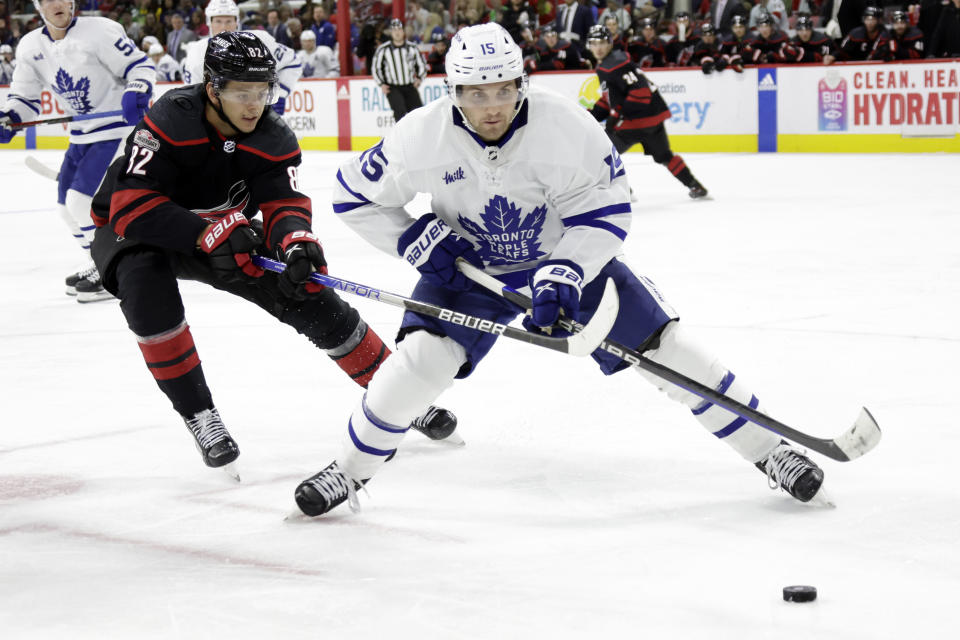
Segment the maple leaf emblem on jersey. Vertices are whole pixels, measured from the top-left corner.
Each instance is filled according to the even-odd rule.
[[[82,114],[91,112],[92,107],[89,101],[90,80],[84,76],[77,82],[65,71],[61,67],[58,71],[55,78],[56,82],[53,88],[61,98],[65,100],[75,112]]]
[[[546,204],[537,207],[525,216],[520,208],[503,196],[495,195],[486,205],[480,215],[483,226],[459,214],[457,219],[466,232],[472,235],[479,246],[478,253],[489,265],[500,265],[520,263],[534,260],[544,255],[539,249],[541,244],[539,239],[546,213]]]

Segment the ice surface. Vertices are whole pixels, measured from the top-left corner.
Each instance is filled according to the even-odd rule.
[[[184,426],[152,381],[116,302],[80,305],[63,293],[62,280],[83,258],[54,211],[55,185],[24,168],[26,153],[56,167],[61,152],[1,152],[0,234],[5,240],[0,281],[0,411],[0,638],[772,638],[960,638],[960,496],[956,467],[960,449],[960,266],[957,156],[688,155],[685,159],[715,199],[694,203],[669,173],[638,153],[624,157],[639,199],[626,253],[633,267],[654,279],[688,324],[762,399],[761,407],[796,429],[831,438],[851,426],[862,404],[871,408],[885,434],[876,451],[847,464],[820,459],[836,509],[815,509],[768,490],[762,475],[632,371],[605,379],[590,362],[503,340],[470,380],[457,384],[441,401],[458,414],[466,448],[444,447],[411,432],[397,457],[371,483],[360,515],[342,509],[316,521],[284,521],[297,483],[331,461],[359,392],[333,364],[302,338],[250,305],[190,282],[182,285],[188,317],[218,408],[241,448],[239,486],[203,465]],[[336,219],[328,204],[338,153],[307,153],[301,181],[315,203],[315,222],[333,274],[407,295],[416,277],[412,268],[369,247]],[[382,336],[392,339],[401,313],[393,307],[351,299]],[[801,583],[819,587],[817,603],[782,602],[781,587]]]

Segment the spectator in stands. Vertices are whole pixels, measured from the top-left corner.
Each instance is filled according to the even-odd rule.
[[[920,2],[917,26],[924,35],[924,50],[929,53],[931,50],[932,38],[937,26],[941,14],[944,7],[949,4],[950,0],[921,0]]]
[[[641,19],[638,25],[639,34],[628,42],[628,52],[632,61],[642,68],[653,68],[666,66],[666,42],[656,34],[656,18],[649,17]]]
[[[299,18],[295,17],[292,17],[287,20],[286,25],[289,36],[290,43],[289,46],[296,51],[301,51],[301,44],[300,37],[303,31],[303,25]]]
[[[198,38],[209,36],[209,27],[206,25],[204,13],[201,9],[195,9],[190,15],[190,28]]]
[[[594,23],[594,18],[591,10],[587,4],[583,4],[578,0],[566,0],[566,4],[559,8],[554,26],[558,38],[568,41],[577,52],[578,61],[585,49],[587,34],[590,28]]]
[[[716,27],[717,31],[721,35],[730,33],[733,18],[736,14],[747,18],[749,14],[749,10],[742,0],[712,0],[709,12],[709,20]]]
[[[326,46],[317,46],[316,41],[316,36],[312,29],[301,33],[300,37],[301,47],[301,56],[303,68],[303,78],[334,78],[340,76],[340,65],[334,50]]]
[[[501,12],[500,23],[519,46],[523,39],[521,33],[523,29],[536,15],[527,0],[508,0],[508,2]]]
[[[759,20],[762,15],[767,14],[773,17],[777,30],[782,31],[786,31],[788,27],[787,11],[785,6],[783,0],[760,0],[750,11],[748,23],[748,27],[752,28],[756,28]]]
[[[942,11],[932,37],[930,51],[931,57],[944,58],[960,58],[960,0],[952,0]]]
[[[426,62],[429,74],[445,74],[445,60],[446,54],[449,48],[449,43],[445,35],[441,32],[434,32],[431,36],[431,40],[433,46],[427,58]]]
[[[119,21],[127,36],[135,42],[141,42],[142,38],[142,32],[141,25],[133,21],[133,17],[129,11],[126,11],[120,15],[120,19]]]
[[[610,24],[607,21],[610,16],[616,19],[618,27],[618,33],[625,37],[633,22],[631,13],[628,9],[623,7],[622,3],[618,0],[607,0],[605,8],[598,15],[598,23],[603,24],[609,28]],[[652,6],[652,3],[648,1],[644,6]],[[603,0],[600,0],[601,5]]]
[[[417,0],[407,0],[406,5],[405,26],[410,28],[420,36],[427,26],[427,22],[430,14],[429,10],[425,8],[421,2]]]
[[[0,85],[8,85],[12,82],[13,72],[16,65],[14,48],[8,44],[2,44],[0,47]]]
[[[909,16],[905,11],[897,10],[892,14],[892,28],[887,31],[885,41],[882,47],[879,47],[873,59],[888,61],[920,59],[924,57],[924,43],[923,34],[918,28],[911,26]]]
[[[12,47],[15,43],[15,40],[13,32],[8,25],[8,18],[0,16],[0,45],[8,45]]]
[[[170,16],[171,24],[171,29],[167,36],[166,47],[167,53],[179,63],[185,55],[185,50],[184,46],[189,42],[195,41],[197,37],[195,33],[186,27],[183,15],[179,12],[175,12]]]
[[[840,55],[843,60],[856,61],[872,60],[878,48],[885,47],[886,35],[881,27],[880,21],[883,15],[882,9],[874,6],[869,6],[864,9],[862,19],[863,25],[851,30],[840,44]]]
[[[337,45],[336,28],[328,19],[327,11],[323,5],[318,4],[313,7],[313,21],[310,28],[316,36],[316,42],[317,46],[326,46],[332,49]]]
[[[163,47],[159,44],[153,44],[149,46],[148,55],[154,63],[156,68],[156,79],[158,83],[164,81],[171,82],[181,80],[180,65],[172,56],[165,52]]]
[[[155,13],[147,13],[144,17],[144,21],[142,31],[145,36],[155,36],[159,42],[165,41],[165,31],[162,24],[157,19]]]
[[[785,48],[786,62],[799,63],[820,64],[829,65],[835,61],[837,48],[833,39],[829,38],[821,32],[813,30],[813,19],[809,16],[799,16],[796,22],[796,33]]]
[[[646,18],[650,18],[654,19],[655,23],[659,20],[668,0],[636,0],[633,4],[631,12],[631,25],[630,29],[633,29],[636,35],[640,29],[639,22]]]
[[[289,33],[285,24],[280,21],[280,12],[276,9],[270,9],[267,13],[267,23],[265,29],[278,43],[290,47],[290,42]]]

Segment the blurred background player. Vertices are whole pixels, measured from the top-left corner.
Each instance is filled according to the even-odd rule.
[[[163,46],[159,44],[151,44],[147,54],[153,62],[156,68],[156,78],[157,82],[172,82],[180,80],[180,65],[174,58],[165,52]]]
[[[747,16],[736,14],[731,19],[730,33],[724,36],[721,43],[721,54],[729,67],[739,73],[743,71],[744,64],[748,61],[749,51],[749,40],[747,36]]]
[[[924,57],[924,35],[917,27],[911,26],[909,16],[905,11],[899,10],[892,14],[892,28],[887,31],[885,41],[879,46],[874,58],[886,61],[920,59]]]
[[[209,39],[205,59],[205,82],[172,90],[159,99],[127,140],[124,156],[113,163],[95,199],[93,214],[98,225],[92,252],[108,287],[122,301],[120,306],[151,373],[192,434],[206,466],[223,467],[238,458],[239,450],[215,407],[185,315],[177,279],[198,281],[250,301],[297,331],[323,351],[360,386],[364,388],[391,351],[359,315],[331,289],[307,282],[312,271],[327,271],[323,249],[311,230],[313,204],[299,189],[300,150],[296,137],[279,115],[267,108],[276,86],[275,61],[260,39],[248,32],[223,32]],[[275,256],[288,266],[283,274],[264,273],[250,262],[254,250]],[[427,434],[441,421],[448,437],[456,421],[447,411],[434,410],[422,427]],[[238,342],[238,349],[247,354],[252,375],[263,360],[245,337]],[[259,211],[263,215],[262,237],[248,222]],[[309,412],[309,402],[299,405]]]
[[[860,61],[873,60],[877,50],[885,48],[886,34],[880,22],[883,16],[883,10],[875,6],[867,6],[862,12],[862,25],[853,28],[842,41],[839,47],[839,54],[842,59],[848,61]]]
[[[373,78],[386,96],[393,112],[394,122],[399,121],[404,115],[423,105],[419,92],[419,87],[427,73],[426,66],[417,46],[407,40],[404,25],[399,19],[392,19],[389,24],[389,40],[378,46],[373,56],[372,71]]]
[[[666,63],[666,42],[656,33],[656,20],[652,18],[643,18],[639,23],[640,33],[629,41],[627,49],[632,61],[642,68],[651,68],[664,67]]]
[[[441,31],[433,31],[430,40],[433,46],[426,60],[427,69],[429,74],[443,74],[446,55],[449,48],[449,42],[445,34]],[[525,23],[520,32],[522,34],[525,27]]]
[[[239,30],[239,8],[233,0],[210,0],[205,9],[206,23],[210,32],[210,36],[186,44],[186,52],[181,61],[181,72],[185,85],[202,81],[204,70],[203,64],[208,41],[213,36],[226,31],[231,32]],[[298,53],[289,47],[277,43],[267,31],[262,30],[249,31],[262,40],[277,62],[277,90],[272,107],[280,116],[284,113],[286,99],[292,92],[302,73],[302,64]]]
[[[587,45],[599,62],[596,71],[601,86],[602,96],[590,111],[597,121],[606,120],[606,132],[618,153],[623,153],[636,144],[642,144],[644,153],[669,170],[674,177],[687,187],[689,196],[694,199],[706,197],[707,191],[692,174],[682,158],[671,151],[664,121],[670,118],[670,111],[656,87],[649,82],[638,66],[623,53],[612,48],[609,31],[603,25],[595,25],[590,29]]]
[[[773,64],[784,60],[783,50],[787,43],[787,37],[777,29],[775,17],[768,13],[763,13],[757,19],[757,28],[756,33],[746,41],[751,53],[749,61],[756,64]]]
[[[787,62],[804,63],[821,63],[825,65],[831,65],[836,59],[836,43],[821,32],[815,32],[813,28],[813,19],[809,16],[800,16],[796,22],[796,33],[784,49]]]
[[[609,337],[648,353],[648,357],[754,407],[760,404],[745,383],[694,341],[654,286],[618,259],[633,220],[627,180],[621,160],[602,131],[572,100],[528,86],[521,50],[497,23],[489,23],[466,28],[454,35],[447,61],[447,98],[434,101],[397,125],[377,147],[341,166],[333,202],[340,218],[373,246],[407,260],[421,274],[412,297],[507,324],[523,312],[516,305],[473,284],[456,267],[458,257],[482,266],[489,275],[532,296],[532,311],[523,326],[537,332],[552,328],[560,315],[582,320],[593,315],[608,277],[616,281],[620,311]],[[341,449],[334,462],[296,487],[295,498],[304,514],[318,516],[347,501],[356,506],[356,488],[374,476],[405,435],[407,424],[457,379],[468,378],[495,344],[498,336],[409,312],[404,315],[397,353],[384,363],[347,421]],[[777,435],[648,374],[640,374],[690,409],[701,425],[799,501],[809,501],[819,492],[824,473],[808,458],[781,440]],[[611,375],[629,367],[623,360],[599,351],[592,356],[604,374]],[[403,208],[421,192],[432,196],[432,212],[415,219]],[[451,189],[440,178],[445,168],[462,166],[464,177]],[[498,233],[506,214],[521,232],[508,239]],[[559,381],[553,392],[578,395],[575,380]],[[522,380],[538,374],[525,368],[508,393],[523,393]],[[370,172],[369,158],[378,158],[380,171]],[[606,33],[592,32],[610,48]],[[621,51],[611,54],[630,65]],[[549,405],[551,398],[532,398]]]
[[[0,84],[8,85],[12,82],[14,69],[16,65],[15,53],[13,47],[9,44],[2,44],[0,47]]]
[[[538,59],[536,69],[540,71],[559,70],[579,70],[585,67],[579,49],[568,41],[561,39],[552,25],[546,25],[541,30],[541,37],[537,44]]]
[[[701,37],[695,46],[689,64],[691,66],[696,66],[700,67],[704,74],[709,74],[715,71],[722,71],[726,66],[726,62],[720,54],[720,44],[716,35],[716,29],[712,23],[707,22],[702,25],[701,30]]]
[[[316,46],[316,35],[312,30],[302,31],[300,37],[301,49],[299,54],[301,58],[303,75],[304,78],[334,78],[340,76],[340,65],[334,52],[329,46]]]
[[[666,45],[666,59],[669,66],[686,66],[699,39],[699,34],[694,31],[689,12],[681,11],[675,14],[674,19],[676,34]]]
[[[34,4],[45,25],[24,35],[18,46],[19,63],[16,67],[6,103],[0,111],[0,143],[10,143],[17,131],[4,125],[40,119],[42,90],[48,89],[55,94],[67,116],[122,110],[121,116],[79,121],[69,124],[69,145],[59,171],[57,210],[88,258],[94,230],[90,215],[91,201],[122,141],[147,110],[152,94],[156,73],[151,60],[127,37],[120,23],[101,17],[76,17],[73,0],[35,0]],[[81,303],[113,298],[103,287],[99,273],[91,260],[87,266],[66,278],[66,291]]]

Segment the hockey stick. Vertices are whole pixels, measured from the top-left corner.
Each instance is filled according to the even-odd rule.
[[[483,332],[497,335],[576,356],[586,356],[596,350],[612,327],[618,313],[618,296],[612,281],[608,280],[597,312],[588,324],[578,333],[565,338],[554,338],[529,332],[475,316],[469,315],[328,275],[314,272],[309,280],[335,290],[382,302],[424,315]],[[253,261],[257,267],[280,273],[286,268],[284,263],[260,256],[254,256]]]
[[[7,126],[14,129],[18,129],[47,124],[54,124],[70,122],[119,116],[124,115],[122,110],[87,114],[82,114],[52,118],[48,119],[23,122],[10,122]]]
[[[881,438],[881,432],[874,418],[864,406],[852,427],[835,439],[818,438],[796,430],[773,418],[768,416],[644,356],[639,352],[620,343],[605,338],[598,348],[622,359],[631,365],[651,373],[697,396],[798,444],[838,461],[847,461],[860,457],[875,447]],[[531,309],[530,298],[505,285],[488,274],[461,259],[457,266],[467,277],[492,292],[525,309]],[[560,324],[569,330],[578,330],[581,324],[561,319]]]
[[[43,177],[56,181],[59,179],[59,172],[49,167],[32,156],[26,156],[24,159],[26,166],[31,170]]]

